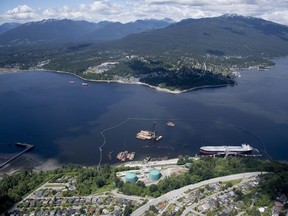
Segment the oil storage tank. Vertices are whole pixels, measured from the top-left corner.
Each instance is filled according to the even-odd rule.
[[[157,169],[152,169],[149,173],[150,180],[155,181],[159,180],[161,177],[161,172]]]
[[[135,172],[127,172],[125,175],[125,180],[126,184],[127,182],[134,183],[137,181],[137,176]]]

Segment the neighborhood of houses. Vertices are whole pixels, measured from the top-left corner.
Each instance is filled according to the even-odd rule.
[[[56,216],[69,215],[73,216],[80,215],[82,216],[87,215],[112,215],[117,216],[123,215],[127,207],[135,210],[142,206],[148,205],[153,198],[147,197],[128,196],[123,194],[118,193],[116,189],[93,195],[85,196],[71,196],[73,197],[63,196],[64,192],[76,190],[76,179],[72,177],[60,178],[53,183],[47,182],[16,205],[10,210],[8,215],[13,216],[23,215]],[[249,193],[258,186],[259,180],[259,176],[225,182],[221,181],[204,185],[191,190],[187,190],[183,194],[171,197],[163,200],[151,208],[151,204],[142,215],[216,215],[224,216],[233,215],[245,215],[248,206],[239,198]],[[284,206],[287,201],[286,195],[281,195],[275,202],[273,207],[264,206],[257,209],[262,214],[269,212],[274,216],[278,215],[284,211]],[[251,208],[259,197],[259,194],[255,193],[248,208]]]

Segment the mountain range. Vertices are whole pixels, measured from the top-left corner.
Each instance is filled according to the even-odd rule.
[[[196,19],[187,19],[173,24],[165,28],[128,36],[120,40],[105,44],[105,47],[115,48],[123,50],[133,50],[137,53],[147,54],[156,53],[166,53],[169,55],[187,53],[201,55],[209,54],[219,56],[256,56],[269,57],[284,56],[288,54],[288,27],[283,25],[257,18],[234,15],[224,15],[219,17]]]
[[[5,24],[1,24],[0,27],[0,35],[3,33],[15,28],[21,25],[20,23],[3,23]]]
[[[232,68],[242,68],[253,66],[269,67],[273,65],[272,57],[288,56],[288,27],[258,18],[233,15],[224,15],[219,17],[195,19],[188,19],[173,23],[171,20],[140,20],[127,24],[108,22],[93,23],[85,21],[59,20],[45,20],[38,22],[26,23],[0,34],[0,67],[25,69],[36,68],[73,72],[86,78],[101,80],[127,79],[136,78],[140,81],[151,85],[174,89],[187,89],[207,85],[232,85],[236,83],[233,77]],[[117,62],[108,70],[100,73],[96,72],[102,63]]]
[[[3,46],[8,45],[47,44],[88,43],[92,44],[96,42],[95,49],[113,50],[117,49],[129,52],[133,50],[134,54],[153,54],[162,55],[165,53],[168,55],[181,55],[185,53],[189,55],[204,55],[208,54],[216,56],[248,56],[271,57],[284,56],[288,54],[288,27],[283,25],[257,18],[234,15],[224,15],[219,17],[196,19],[188,19],[178,22],[174,22],[170,19],[158,20],[151,19],[125,23],[103,21],[98,23],[94,23],[85,21],[61,20],[50,19],[37,22],[31,22],[24,24],[4,24],[0,26],[0,43]]]
[[[31,22],[20,25],[21,24],[4,24],[0,26],[0,44],[5,45],[11,45],[43,43],[60,43],[83,42],[95,42],[120,39],[128,35],[152,30],[166,27],[172,23],[173,21],[169,19],[159,20],[155,20],[151,19],[147,20],[140,20],[123,24],[119,22],[113,22],[103,21],[98,23],[94,23],[85,21],[77,21],[65,19],[61,20],[50,19],[36,22]]]

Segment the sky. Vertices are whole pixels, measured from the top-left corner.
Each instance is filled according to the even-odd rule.
[[[93,22],[106,21],[118,21],[124,23],[130,22],[139,19],[159,19],[170,18],[176,21],[188,18],[199,18],[219,16],[225,14],[234,14],[257,17],[276,22],[281,24],[288,25],[288,0],[0,0],[0,24],[8,22],[13,22],[24,23],[32,21],[39,21],[45,19],[64,19],[85,20]]]

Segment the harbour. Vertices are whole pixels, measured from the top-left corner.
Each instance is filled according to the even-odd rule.
[[[179,155],[195,155],[201,146],[236,145],[243,143],[248,143],[259,151],[265,157],[277,160],[287,160],[288,145],[284,145],[287,141],[288,119],[287,111],[288,101],[286,101],[288,76],[287,71],[288,63],[287,58],[276,60],[276,66],[270,70],[260,71],[256,69],[241,70],[241,75],[236,86],[232,87],[212,89],[205,89],[179,94],[169,94],[138,85],[124,85],[113,83],[89,83],[88,89],[81,86],[82,80],[68,74],[59,74],[54,72],[36,71],[8,74],[0,74],[0,90],[1,108],[0,119],[1,153],[6,156],[18,151],[10,143],[22,142],[35,144],[35,150],[28,153],[38,155],[43,160],[55,159],[60,163],[75,163],[89,166],[98,165],[100,158],[99,146],[104,154],[101,163],[117,164],[119,161],[116,157],[118,153],[126,150],[137,153],[134,159],[142,161],[147,156],[154,158],[167,156],[173,158]],[[156,120],[156,134],[164,137],[160,141],[135,139],[136,134],[142,130],[152,131]],[[102,147],[103,139],[101,131],[105,132],[106,142]],[[173,122],[175,127],[168,126],[166,122]],[[77,82],[73,85],[69,84],[69,80]],[[111,161],[107,155],[112,151]],[[108,128],[112,130],[104,131]]]

